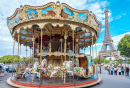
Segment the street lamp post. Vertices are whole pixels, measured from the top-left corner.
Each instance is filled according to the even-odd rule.
[[[99,54],[100,66],[100,75],[101,73],[101,56]]]
[[[111,49],[110,51],[110,67],[111,65]]]

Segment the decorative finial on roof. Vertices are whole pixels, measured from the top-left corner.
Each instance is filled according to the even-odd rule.
[[[24,6],[20,5],[20,9],[23,9],[23,7]]]
[[[60,2],[58,0],[56,3],[57,6],[60,6]]]

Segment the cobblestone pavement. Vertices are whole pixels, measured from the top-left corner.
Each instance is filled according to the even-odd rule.
[[[102,82],[96,85],[91,87],[92,88],[130,88],[130,77],[121,76],[117,75],[108,75],[108,73],[106,69],[105,71],[103,67],[102,69],[102,74],[100,74],[98,75],[102,78]],[[6,72],[4,77],[0,77],[0,88],[14,88],[10,86],[6,83],[7,78],[8,78],[12,76],[12,73],[10,73]]]
[[[91,87],[92,88],[130,88],[130,77],[127,77],[123,75],[119,76],[121,75],[109,75],[107,69],[106,71],[103,67],[102,69],[102,74],[97,74],[102,78],[102,82],[101,83]]]
[[[6,81],[8,78],[12,76],[12,73],[5,72],[4,77],[0,77],[0,88],[14,88],[10,86],[9,86]]]

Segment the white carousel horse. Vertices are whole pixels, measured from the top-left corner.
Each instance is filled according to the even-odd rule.
[[[41,65],[39,69],[41,69],[42,72],[46,73],[47,71],[52,72],[50,69],[52,66],[50,63],[47,67],[47,60],[45,59],[43,59],[41,63]],[[40,74],[40,73],[38,73],[37,75],[39,78]]]
[[[25,68],[25,70],[23,74],[23,76],[24,78],[26,74],[29,73],[36,74],[34,73],[38,74],[37,69],[38,71],[39,63],[40,62],[36,61],[33,66],[34,67],[29,67]]]
[[[60,71],[62,71],[62,78],[63,76],[63,72],[70,73],[73,75],[73,71],[71,71],[71,69],[73,65],[72,61],[64,61],[63,63],[63,67],[58,66],[56,67],[54,67],[53,71],[51,73],[50,78],[53,77],[54,74]],[[62,67],[63,68],[65,69],[63,71]]]

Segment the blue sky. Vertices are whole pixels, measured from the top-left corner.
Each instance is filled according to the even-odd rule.
[[[117,45],[121,38],[126,34],[130,34],[130,28],[129,24],[130,16],[129,17],[130,11],[130,0],[81,0],[58,0],[62,3],[65,3],[69,5],[74,8],[82,10],[84,10],[86,9],[93,12],[96,16],[98,20],[102,23],[102,30],[99,37],[98,41],[96,42],[97,44],[97,50],[100,51],[101,49],[102,42],[104,38],[104,27],[105,21],[104,23],[105,18],[104,11],[106,7],[108,8],[109,12],[109,21],[111,36],[114,42],[114,45],[117,50]],[[24,4],[35,6],[40,6],[46,4],[50,2],[56,2],[57,0],[21,0],[0,0],[0,41],[0,56],[11,54],[13,54],[13,40],[10,34],[8,27],[7,28],[6,18],[10,16],[15,12],[16,8],[19,8],[21,4],[22,5],[26,5]],[[26,56],[26,47],[22,45],[22,47],[21,45],[22,51],[21,56]],[[17,43],[15,43],[15,54],[17,54]],[[89,48],[86,48],[85,53],[88,53],[89,55]],[[29,49],[28,53],[28,57],[30,54]],[[96,55],[94,51],[94,56],[96,56]],[[95,47],[94,46],[94,50],[95,52]],[[28,49],[30,48],[28,47],[27,47]]]

